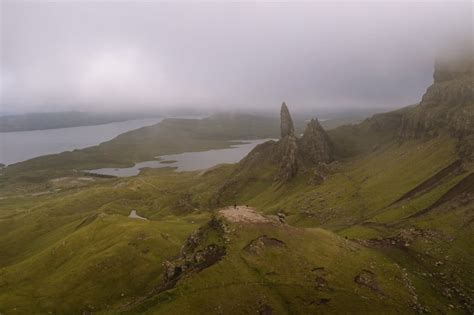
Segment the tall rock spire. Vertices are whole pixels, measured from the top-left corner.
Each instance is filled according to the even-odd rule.
[[[281,138],[277,145],[279,145],[280,169],[279,179],[283,181],[287,181],[294,177],[298,171],[297,148],[297,141],[296,137],[294,133],[294,127],[292,119],[289,111],[287,106],[285,102],[283,102],[281,108],[280,116],[281,118]]]
[[[283,138],[290,135],[294,135],[294,127],[292,119],[289,111],[287,106],[285,102],[283,102],[281,106],[280,116],[281,120],[281,138]]]
[[[298,155],[297,138],[292,134],[281,139],[279,143],[280,145],[280,153],[281,157],[279,174],[278,179],[284,182],[291,180],[297,174],[298,170]]]

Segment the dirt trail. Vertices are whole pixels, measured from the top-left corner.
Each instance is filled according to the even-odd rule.
[[[220,210],[219,214],[228,220],[232,222],[245,223],[269,223],[274,222],[273,220],[264,216],[260,214],[254,209],[249,207],[243,206],[237,206],[236,208],[232,207],[228,207]]]

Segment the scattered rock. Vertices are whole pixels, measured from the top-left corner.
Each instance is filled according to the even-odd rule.
[[[282,248],[286,246],[286,244],[282,241],[275,238],[272,238],[265,235],[262,235],[256,239],[252,240],[249,244],[244,247],[244,250],[249,253],[253,254],[258,255],[264,252],[266,248]]]
[[[328,289],[328,283],[326,279],[320,276],[316,276],[315,280],[316,286],[316,290],[323,291]]]
[[[355,282],[360,286],[368,288],[375,292],[379,294],[383,294],[383,292],[380,288],[376,279],[376,275],[372,272],[368,270],[364,269],[354,278],[354,282]]]
[[[326,291],[330,290],[327,280],[326,281],[327,272],[324,267],[316,267],[318,268],[314,268],[310,271],[315,275],[315,280],[316,290],[321,291]]]

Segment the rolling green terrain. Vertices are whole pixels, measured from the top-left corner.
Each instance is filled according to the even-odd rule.
[[[418,105],[375,116],[359,124],[339,127],[325,133],[316,121],[310,122],[302,137],[295,137],[303,131],[297,122],[295,132],[289,113],[282,116],[281,140],[259,145],[238,164],[217,166],[207,170],[177,173],[172,169],[146,169],[137,177],[123,178],[91,177],[80,170],[105,165],[126,165],[162,154],[226,147],[230,140],[273,137],[281,132],[274,120],[248,117],[216,117],[200,120],[166,120],[160,124],[124,134],[111,141],[89,149],[40,158],[10,166],[3,171],[0,206],[0,314],[245,314],[249,313],[272,314],[413,314],[420,313],[471,314],[474,310],[474,252],[471,245],[474,234],[474,143],[473,139],[474,101],[465,91],[465,82],[472,82],[472,72],[437,67],[434,82]],[[254,221],[235,220],[220,210],[234,204],[251,206]],[[132,209],[147,220],[128,218]]]

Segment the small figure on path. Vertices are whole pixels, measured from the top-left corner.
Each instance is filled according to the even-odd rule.
[[[236,203],[235,205],[234,203],[234,209],[238,208],[237,207]]]

